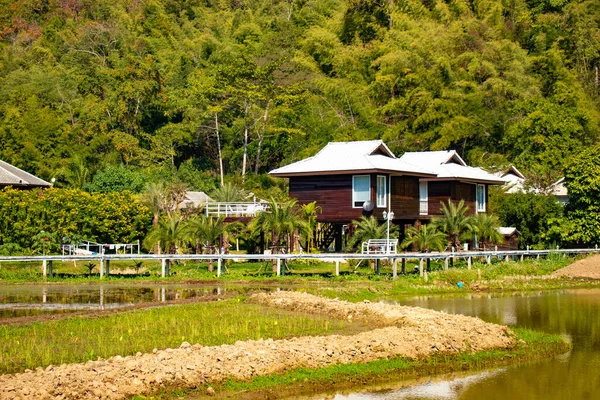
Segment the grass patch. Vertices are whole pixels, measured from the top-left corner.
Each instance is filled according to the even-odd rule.
[[[207,303],[200,303],[154,308],[124,312],[102,317],[76,317],[53,321],[32,323],[20,326],[0,325],[0,373],[9,373],[55,364],[82,362],[119,355],[124,356],[139,352],[146,353],[158,348],[177,347],[184,341],[206,345],[231,344],[239,340],[270,338],[276,339],[293,336],[316,335],[357,332],[366,328],[343,320],[332,320],[327,317],[288,311],[241,302],[239,298],[230,300]]]
[[[211,385],[216,390],[218,398],[253,399],[279,397],[286,395],[317,393],[327,390],[348,388],[357,385],[373,384],[436,375],[458,371],[477,370],[542,360],[568,351],[571,346],[559,336],[520,328],[513,329],[521,341],[516,348],[509,350],[498,350],[484,351],[472,354],[466,353],[433,356],[427,359],[415,360],[405,358],[383,359],[364,364],[339,364],[321,369],[300,369],[279,375],[260,376],[248,381],[229,380],[225,382]],[[180,397],[197,398],[206,396],[206,386],[191,390],[167,390],[150,397],[136,396],[136,400],[151,399],[171,399]]]

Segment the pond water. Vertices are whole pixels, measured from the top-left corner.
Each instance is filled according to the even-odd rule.
[[[369,392],[331,395],[326,397],[338,400],[390,400],[394,399],[429,400],[437,399],[450,400],[459,399],[463,400],[480,399],[492,400],[509,399],[600,399],[600,290],[570,290],[558,292],[515,296],[473,295],[457,298],[451,298],[440,296],[397,299],[398,304],[417,306],[478,317],[487,321],[566,335],[572,342],[572,350],[568,353],[546,361],[465,375],[461,374],[422,380],[411,385],[399,382],[383,388],[373,389]]]
[[[0,286],[0,319],[34,315],[65,313],[90,310],[101,310],[128,307],[141,303],[158,303],[175,300],[229,294],[237,295],[246,293],[251,290],[256,290],[260,288],[242,287],[220,287],[201,285],[171,284],[166,285],[154,284],[145,284],[141,285],[10,285]]]

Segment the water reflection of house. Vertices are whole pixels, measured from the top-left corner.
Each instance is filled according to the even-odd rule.
[[[322,211],[317,218],[324,230],[318,234],[318,245],[324,249],[334,242],[336,251],[342,250],[344,226],[364,215],[371,215],[384,222],[384,213],[394,212],[393,223],[402,227],[428,221],[441,214],[441,203],[450,201],[456,203],[463,200],[472,213],[487,212],[488,186],[504,184],[503,180],[481,169],[468,166],[455,151],[437,151],[406,153],[398,159],[381,140],[366,141],[329,143],[314,156],[271,171],[270,175],[289,178],[289,196],[297,199],[301,205],[316,201]]]
[[[48,182],[43,180],[27,172],[4,161],[0,160],[0,189],[10,186],[15,188],[22,189],[40,188],[53,186]]]

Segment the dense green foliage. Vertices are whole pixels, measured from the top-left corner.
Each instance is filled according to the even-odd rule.
[[[394,151],[454,148],[475,165],[512,162],[541,186],[560,178],[565,160],[597,141],[599,118],[597,69],[600,65],[600,7],[597,0],[532,1],[528,0],[400,0],[384,2],[369,0],[260,0],[212,1],[134,0],[2,1],[0,8],[0,158],[45,178],[57,177],[59,183],[81,188],[85,183],[105,187],[95,173],[120,163],[152,180],[181,180],[191,188],[209,190],[218,184],[222,157],[224,174],[237,175],[264,172],[281,164],[312,154],[330,140],[383,138]]]
[[[562,217],[563,211],[563,206],[552,196],[547,196],[542,194],[524,193],[505,194],[496,192],[492,197],[490,203],[490,210],[499,216],[502,226],[516,227],[520,233],[519,242],[519,247],[524,248],[529,245],[533,248],[547,248],[552,245],[560,244],[561,240],[556,238],[556,235],[549,234],[549,230],[552,222]]]
[[[565,182],[569,195],[569,201],[565,207],[565,218],[558,218],[552,221],[553,225],[550,234],[562,242],[573,245],[600,245],[600,147],[596,146],[588,149],[570,159],[565,169]]]
[[[0,244],[9,244],[15,248],[10,252],[15,253],[18,247],[37,250],[40,254],[47,250],[56,251],[60,242],[73,243],[83,239],[106,243],[130,243],[145,235],[151,224],[152,214],[145,206],[141,205],[131,193],[126,192],[102,194],[98,193],[92,194],[76,189],[47,189],[42,192],[5,189],[0,192]]]

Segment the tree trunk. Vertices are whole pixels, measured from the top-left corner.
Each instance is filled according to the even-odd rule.
[[[276,232],[272,232],[272,254],[278,254],[279,252],[279,243],[278,236],[274,233]],[[272,267],[273,273],[277,273],[277,264],[276,260],[273,260],[273,263]]]
[[[243,151],[242,174],[242,181],[244,182],[246,172],[248,153],[247,155],[248,139],[248,102],[246,98],[244,101],[244,132]]]
[[[214,246],[209,242],[206,247],[206,253],[209,254],[213,254]],[[213,265],[213,261],[214,260],[210,259],[208,261],[208,270],[209,272],[213,272],[214,270]]]
[[[289,6],[287,18],[287,19],[289,22],[291,18],[293,13],[294,4],[295,0],[291,0]]]
[[[268,100],[263,117],[263,124],[261,133],[259,135],[258,147],[257,150],[255,166],[255,174],[259,174],[259,164],[261,152],[262,145],[266,128],[268,116],[269,108],[272,100]]]
[[[153,221],[152,223],[154,228],[158,225],[159,221],[160,214],[158,213],[154,213],[153,217]],[[160,241],[157,241],[157,242],[154,247],[153,252],[153,254],[160,254]]]
[[[218,119],[218,115],[219,114],[215,113],[215,127],[217,140],[218,156],[219,160],[220,182],[222,188],[224,185],[224,179],[223,162],[221,149],[220,140],[219,126]]]

